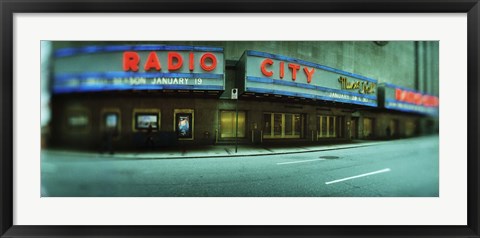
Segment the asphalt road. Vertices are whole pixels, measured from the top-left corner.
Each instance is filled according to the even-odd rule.
[[[385,142],[370,146],[328,151],[258,156],[182,159],[122,159],[57,155],[47,151],[42,152],[41,174],[42,196],[63,197],[115,197],[119,196],[138,197],[150,196],[165,197],[185,196],[190,197],[373,197],[437,197],[439,193],[439,157],[438,136],[431,136]]]

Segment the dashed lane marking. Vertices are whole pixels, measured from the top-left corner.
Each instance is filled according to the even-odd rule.
[[[312,159],[314,160],[309,160],[295,161],[287,162],[277,163],[277,165],[293,164],[298,163],[310,162],[315,161],[326,160],[324,159]]]
[[[350,177],[340,179],[332,181],[326,182],[325,184],[327,185],[344,181],[353,179],[367,176],[381,173],[390,172],[390,168],[385,168],[387,169],[384,169],[368,173],[358,175]]]

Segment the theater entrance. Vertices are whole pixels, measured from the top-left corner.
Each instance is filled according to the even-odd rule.
[[[352,117],[350,121],[350,139],[358,139],[358,124],[359,118],[357,117]]]

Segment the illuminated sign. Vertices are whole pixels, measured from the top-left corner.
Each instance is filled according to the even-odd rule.
[[[340,76],[338,80],[341,84],[341,88],[345,90],[357,90],[359,93],[364,94],[371,94],[375,93],[375,88],[376,84],[366,81],[356,81],[350,82],[348,78],[341,76]]]
[[[439,101],[438,97],[433,96],[429,95],[425,95],[421,93],[411,91],[398,88],[396,88],[395,91],[395,100],[408,103],[430,107],[438,107],[439,105]]]
[[[414,90],[391,84],[387,83],[383,83],[379,85],[379,90],[380,106],[388,109],[425,114],[433,116],[438,116],[439,104],[439,98],[436,96],[425,94]]]
[[[239,86],[240,93],[249,92],[253,93],[278,95],[301,98],[349,103],[377,107],[377,97],[376,93],[377,80],[318,64],[294,58],[278,55],[255,51],[246,51],[237,65],[238,70],[245,74],[237,78]]]
[[[268,59],[264,59],[260,65],[260,68],[263,75],[267,77],[270,77],[274,75],[274,72],[267,69],[267,65],[271,67],[274,63],[272,59],[266,58]],[[290,71],[291,79],[293,81],[295,81],[297,77],[297,73],[302,67],[298,64],[292,63],[288,63],[287,66]],[[311,83],[312,77],[315,71],[315,68],[308,69],[310,68],[303,66],[303,73],[304,72],[307,79],[307,83]],[[285,62],[280,62],[279,65],[279,73],[278,71],[279,78],[283,79],[285,76]]]
[[[219,91],[224,90],[224,61],[223,48],[213,47],[181,46],[147,45],[90,46],[79,48],[60,49],[55,52],[55,58],[53,64],[54,74],[53,93],[86,92],[130,90],[212,90]]]
[[[140,55],[136,52],[129,51],[123,53],[123,70],[126,71],[135,71],[135,72],[139,70],[139,65],[141,60]],[[173,71],[177,71],[181,69],[183,65],[183,56],[176,52],[167,52],[167,59],[168,65],[167,69],[169,72]],[[204,71],[211,71],[215,69],[217,65],[217,59],[215,55],[211,53],[203,53],[200,58],[199,64]],[[143,67],[145,71],[153,70],[157,71],[161,71],[162,67],[158,55],[155,51],[151,51],[148,55]],[[188,55],[189,60],[188,63],[188,68],[190,72],[194,71],[195,67],[195,55],[192,51]]]

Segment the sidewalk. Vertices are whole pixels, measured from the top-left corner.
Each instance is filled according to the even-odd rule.
[[[321,145],[287,146],[261,145],[238,145],[237,153],[235,153],[235,145],[219,145],[197,146],[184,149],[176,148],[161,149],[152,151],[132,152],[117,152],[112,155],[107,153],[84,152],[57,150],[46,150],[47,153],[52,153],[57,155],[76,156],[94,157],[128,159],[175,159],[198,158],[227,157],[256,156],[282,154],[305,153],[305,152],[324,151],[344,149],[369,146],[385,143],[387,141],[351,141],[353,142],[341,144]]]

